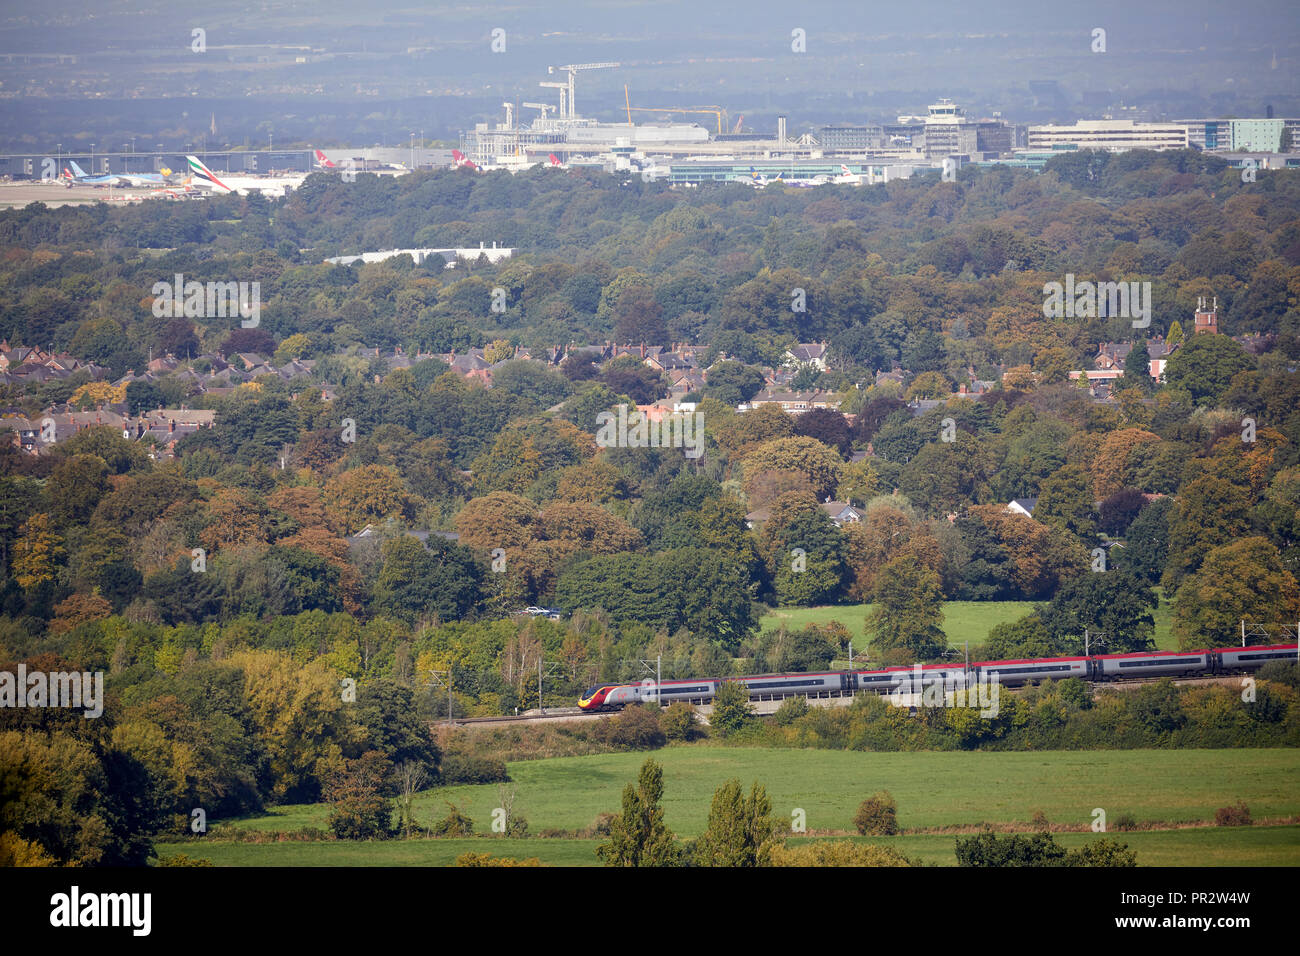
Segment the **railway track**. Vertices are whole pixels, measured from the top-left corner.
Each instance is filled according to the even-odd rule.
[[[588,721],[610,715],[597,713],[585,713],[575,709],[571,711],[551,713],[478,717],[467,717],[438,721],[437,726],[452,726],[483,727],[501,725],[572,721]]]

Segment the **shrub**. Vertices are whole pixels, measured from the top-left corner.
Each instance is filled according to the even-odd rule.
[[[779,845],[772,850],[771,865],[779,867],[900,867],[913,865],[911,861],[891,847],[842,841],[813,841],[794,847]]]
[[[1047,830],[1050,824],[1044,812],[1040,809],[1035,811],[1031,818],[1031,823],[1037,830]]]
[[[208,858],[191,858],[182,853],[171,857],[164,857],[159,859],[156,866],[163,867],[212,867],[213,863]]]
[[[673,703],[660,715],[660,725],[668,740],[689,741],[701,735],[702,729],[696,719],[694,708],[685,702],[679,701]]]
[[[441,783],[445,785],[460,784],[478,784],[508,782],[509,778],[506,766],[503,761],[493,758],[449,753],[444,756],[440,768]]]
[[[1132,831],[1138,829],[1138,824],[1134,816],[1128,813],[1117,815],[1114,822],[1114,828],[1119,831]]]
[[[899,834],[896,816],[896,803],[888,791],[882,791],[863,801],[854,817],[854,823],[859,833],[863,835],[889,836]]]
[[[1236,805],[1218,808],[1215,812],[1215,826],[1249,826],[1252,822],[1249,807],[1239,800]]]
[[[779,726],[789,726],[797,720],[807,714],[810,708],[805,698],[801,697],[791,697],[784,700],[773,715],[774,722]]]
[[[710,725],[717,730],[719,736],[726,737],[739,731],[751,720],[753,712],[750,704],[748,689],[742,684],[732,681],[725,681],[719,687],[713,705]]]
[[[1279,660],[1268,662],[1258,671],[1258,680],[1284,684],[1293,688],[1300,689],[1300,668],[1294,661]]]
[[[447,816],[436,822],[432,828],[432,832],[435,836],[444,837],[460,837],[472,835],[473,823],[472,819],[465,814],[450,801],[447,805],[449,809]]]
[[[632,705],[617,715],[603,720],[598,730],[599,738],[610,745],[634,750],[655,749],[664,746],[668,740],[660,724],[660,708],[653,705]]]
[[[1128,845],[1111,839],[1101,839],[1086,844],[1078,849],[1067,851],[1064,863],[1068,866],[1107,867],[1136,867],[1136,853],[1128,848]]]
[[[470,851],[457,857],[454,864],[457,867],[539,867],[544,865],[538,858],[518,859],[506,857],[494,857],[486,853],[478,853]]]

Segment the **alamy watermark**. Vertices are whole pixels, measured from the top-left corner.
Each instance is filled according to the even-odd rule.
[[[185,281],[183,274],[177,273],[172,284],[162,281],[156,282],[150,291],[154,298],[152,309],[154,317],[222,318],[241,316],[241,327],[254,328],[260,324],[260,282],[224,282],[210,281],[203,283],[196,280]]]
[[[25,664],[19,663],[17,673],[0,670],[0,707],[28,708],[33,707],[83,708],[85,718],[97,718],[103,714],[103,672],[58,672],[28,671]]]
[[[697,458],[702,455],[704,447],[703,412],[674,413],[656,421],[651,421],[647,413],[640,411],[629,414],[626,405],[620,405],[617,414],[607,411],[597,413],[596,420],[599,427],[595,440],[598,446],[604,448],[627,448],[666,447],[683,448],[685,457]]]
[[[996,717],[1000,710],[1000,682],[997,672],[977,671],[972,682],[964,675],[948,672],[941,676],[924,675],[921,664],[915,664],[911,672],[900,672],[896,679],[894,689],[889,696],[890,702],[896,706],[943,707],[979,707],[981,717],[989,718]],[[917,702],[910,704],[904,697],[905,693],[917,697]]]
[[[1132,319],[1132,328],[1145,328],[1150,325],[1152,310],[1151,282],[1094,282],[1086,280],[1076,283],[1074,274],[1066,274],[1064,283],[1053,281],[1045,283],[1043,287],[1044,300],[1043,313],[1046,318],[1083,318],[1116,317]]]

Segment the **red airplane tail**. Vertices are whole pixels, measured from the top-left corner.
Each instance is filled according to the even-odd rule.
[[[329,160],[321,150],[317,149],[315,153],[318,165],[324,168],[336,168],[336,165],[333,161]]]
[[[555,167],[559,167],[562,165],[560,160],[556,156],[553,152],[548,155],[550,166]]]
[[[458,150],[453,149],[452,154],[453,160],[456,166],[472,169],[478,169],[479,167]]]

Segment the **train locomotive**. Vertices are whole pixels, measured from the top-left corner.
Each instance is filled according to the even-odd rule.
[[[1093,682],[1104,682],[1163,677],[1217,676],[1250,672],[1274,660],[1298,661],[1299,646],[1295,643],[1188,651],[1162,651],[1041,659],[979,661],[969,665],[939,664],[888,667],[880,670],[782,674],[706,679],[595,685],[582,694],[577,706],[587,712],[614,711],[642,701],[709,703],[723,681],[745,685],[751,699],[797,696],[850,696],[860,691],[895,694],[920,693],[925,685],[940,683],[946,687],[962,687],[995,680],[1000,686],[1013,687],[1049,679],[1059,680],[1074,677]]]

